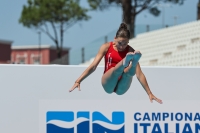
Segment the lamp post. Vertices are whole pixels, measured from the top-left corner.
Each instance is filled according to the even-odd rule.
[[[177,16],[175,16],[173,17],[174,21],[174,25],[178,24],[177,23],[177,19],[179,19],[179,17]]]
[[[39,63],[41,63],[40,56],[41,58],[41,33],[42,32],[38,31],[38,40],[39,48],[38,49],[39,53],[38,60],[39,58]]]
[[[164,29],[165,25],[165,7],[171,7],[171,5],[167,4],[157,4],[158,7],[162,7],[162,26]]]
[[[86,62],[85,61],[85,55],[84,50],[85,50],[83,46],[81,50],[82,56],[81,55],[82,59],[82,63]]]

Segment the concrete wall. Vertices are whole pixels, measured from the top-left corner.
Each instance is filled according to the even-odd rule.
[[[101,85],[101,77],[103,73],[103,67],[98,67],[96,71],[87,78],[81,83],[81,91],[76,90],[70,94],[68,91],[73,85],[75,81],[86,68],[86,66],[70,66],[48,65],[35,66],[27,65],[0,65],[0,132],[5,133],[41,133],[46,132],[45,128],[46,126],[45,111],[51,111],[70,110],[74,111],[81,110],[98,110],[102,109],[107,110],[121,110],[125,111],[129,110],[142,111],[166,111],[164,112],[173,111],[175,108],[179,111],[199,112],[200,95],[200,67],[141,67],[146,77],[152,92],[159,98],[163,99],[163,104],[161,105],[155,102],[152,104],[149,100],[147,95],[135,76],[128,92],[123,95],[119,96],[115,94],[106,94]],[[128,129],[125,132],[133,132]]]

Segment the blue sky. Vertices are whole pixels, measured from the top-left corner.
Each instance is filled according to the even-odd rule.
[[[77,23],[65,32],[64,39],[64,46],[69,47],[75,49],[84,46],[98,38],[104,36],[113,30],[117,30],[121,22],[121,18],[122,14],[121,8],[112,7],[110,9],[102,11],[93,11],[88,13],[92,18],[88,21],[83,21]],[[18,21],[20,17],[23,5],[27,3],[27,0],[0,0],[0,39],[13,41],[13,45],[38,45],[38,36],[37,31],[22,26]],[[178,16],[177,24],[181,24],[193,21],[196,21],[197,15],[197,4],[199,0],[185,0],[185,4],[181,6],[177,5],[172,5],[169,7],[165,7],[165,24],[172,25],[174,24],[173,16]],[[159,17],[155,17],[151,15],[146,11],[144,11],[136,17],[136,25],[162,25],[162,12]],[[42,34],[41,44],[47,44],[54,45],[51,39],[44,34]],[[81,0],[81,6],[87,6],[87,0]]]

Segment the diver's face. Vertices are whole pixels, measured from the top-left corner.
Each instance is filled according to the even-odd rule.
[[[115,45],[118,51],[122,51],[125,50],[125,49],[127,46],[129,42],[129,39],[120,37],[114,39],[115,43]]]

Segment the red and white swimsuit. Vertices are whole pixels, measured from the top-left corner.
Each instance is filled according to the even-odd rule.
[[[110,42],[110,45],[108,50],[104,57],[105,62],[105,66],[104,73],[110,69],[111,68],[116,66],[116,64],[120,62],[126,55],[129,51],[129,46],[130,48],[129,44],[125,49],[126,50],[119,52],[121,51],[117,51],[113,48],[113,44],[114,43]]]

